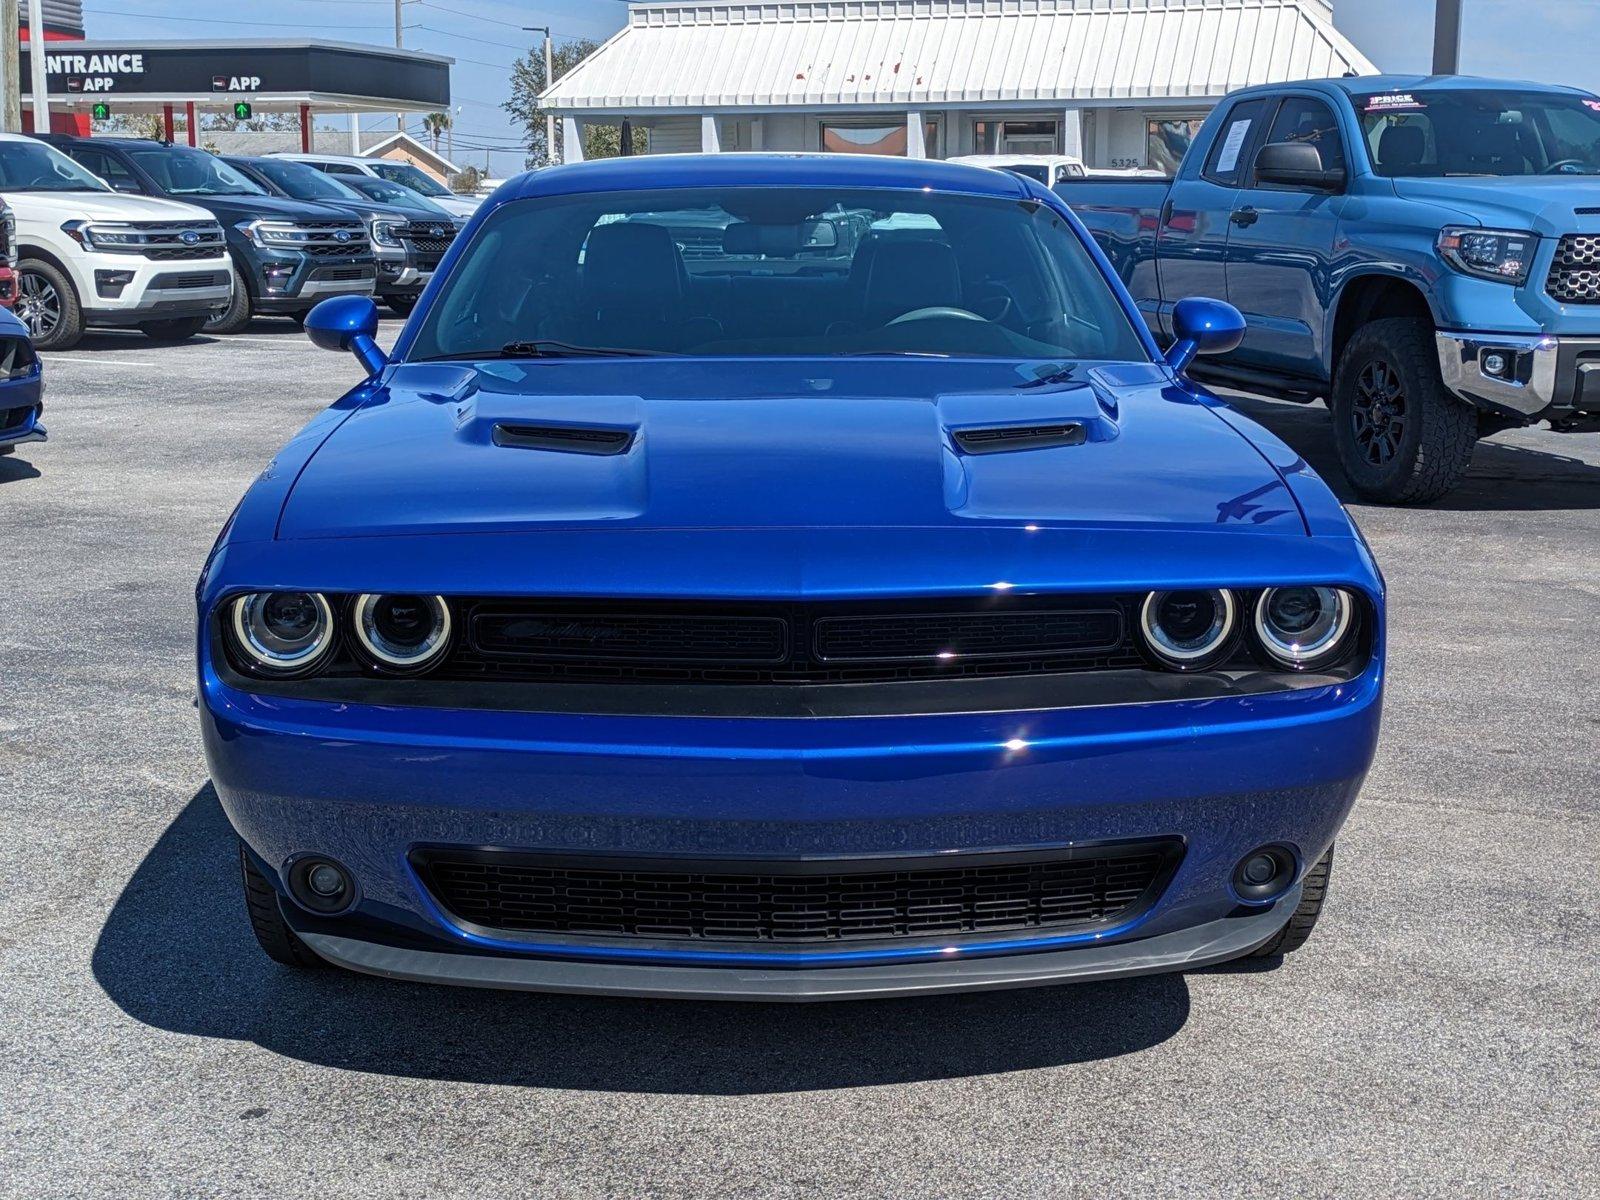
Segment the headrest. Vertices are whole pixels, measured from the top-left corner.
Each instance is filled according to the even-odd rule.
[[[885,321],[919,308],[941,306],[961,306],[963,298],[959,266],[954,252],[948,244],[929,240],[879,241],[874,245],[868,268],[864,308],[869,319]]]
[[[728,255],[761,255],[767,257],[792,258],[800,252],[802,241],[802,227],[795,224],[758,224],[746,222],[735,222],[725,228],[723,234],[723,252]]]
[[[1521,160],[1522,156],[1520,140],[1516,126],[1506,124],[1494,124],[1485,129],[1479,141],[1479,146],[1476,157],[1489,159],[1494,161]]]
[[[590,298],[634,308],[645,304],[680,300],[684,291],[684,270],[678,246],[667,227],[641,222],[620,222],[596,227],[589,232],[584,257],[583,285]]]
[[[1421,162],[1426,152],[1426,133],[1420,125],[1408,124],[1404,125],[1393,125],[1385,129],[1380,138],[1378,158],[1383,166],[1392,167],[1412,166]]]

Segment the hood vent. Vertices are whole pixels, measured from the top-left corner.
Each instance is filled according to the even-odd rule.
[[[1087,439],[1085,426],[1080,422],[1056,423],[962,429],[952,433],[957,444],[966,454],[983,454],[1082,445]]]
[[[499,423],[494,426],[493,441],[497,446],[603,456],[618,455],[626,452],[633,445],[634,430],[612,428],[532,425]]]

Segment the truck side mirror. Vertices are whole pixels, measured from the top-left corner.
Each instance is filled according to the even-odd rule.
[[[376,375],[387,365],[388,359],[375,340],[379,321],[378,309],[370,297],[362,295],[344,295],[331,297],[318,303],[306,317],[304,327],[309,338],[318,348],[351,352],[370,375]]]
[[[1172,322],[1176,340],[1166,353],[1166,361],[1176,373],[1182,374],[1197,355],[1224,355],[1237,348],[1244,336],[1246,324],[1242,315],[1233,305],[1214,299],[1194,297],[1180,300],[1173,309]]]
[[[1257,182],[1313,190],[1335,192],[1342,191],[1346,183],[1346,173],[1342,168],[1325,169],[1320,151],[1313,143],[1301,141],[1270,143],[1262,148],[1257,159],[1255,173]]]

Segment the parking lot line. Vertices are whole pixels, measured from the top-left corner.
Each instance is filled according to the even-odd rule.
[[[149,368],[158,366],[154,362],[100,358],[96,356],[77,356],[65,355],[61,356],[40,357],[46,366],[53,368],[67,363],[112,366],[121,366]]]

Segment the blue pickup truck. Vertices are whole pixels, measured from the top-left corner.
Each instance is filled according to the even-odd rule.
[[[1068,180],[1056,187],[1106,250],[1158,338],[1171,340],[1174,302],[1200,293],[1227,299],[1246,315],[1248,332],[1236,352],[1205,364],[1211,380],[1300,399],[1329,401],[1339,459],[1358,493],[1388,504],[1439,499],[1462,478],[1479,437],[1543,420],[1562,432],[1600,429],[1600,164],[1600,99],[1576,89],[1471,78],[1370,76],[1246,89],[1228,96],[1199,133],[1173,180]]]

